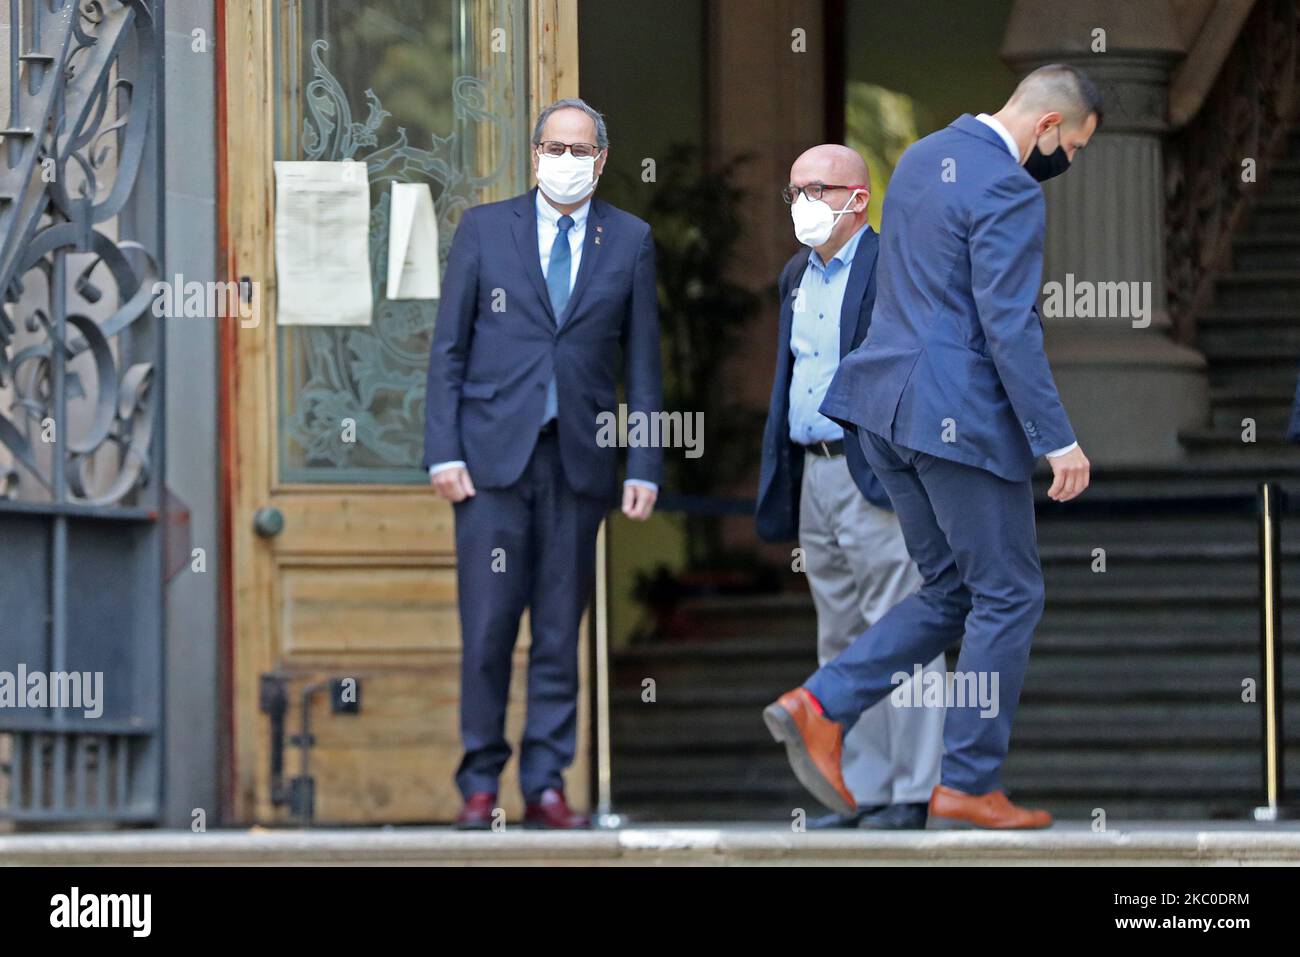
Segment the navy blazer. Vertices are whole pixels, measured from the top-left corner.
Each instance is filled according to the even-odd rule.
[[[968,114],[908,147],[891,177],[884,205],[879,288],[868,337],[840,366],[820,410],[832,419],[854,423],[905,447],[978,467],[1011,481],[1028,480],[1037,457],[1076,441],[1044,353],[1042,325],[1036,306],[1041,281],[1045,204],[1040,186],[1011,155],[993,130]]]
[[[505,488],[519,480],[532,454],[544,414],[547,385],[555,376],[558,401],[558,437],[565,476],[575,492],[604,498],[617,494],[617,449],[598,444],[600,412],[616,412],[616,383],[621,357],[629,412],[657,413],[662,407],[658,306],[653,239],[647,223],[600,200],[592,198],[579,269],[563,322],[557,327],[539,258],[535,189],[518,197],[465,210],[455,233],[444,277],[428,367],[424,465],[463,459],[477,487]],[[661,480],[662,447],[631,447],[628,452],[627,477],[657,483]]]
[[[763,438],[759,488],[756,509],[757,532],[765,541],[778,542],[797,538],[803,456],[789,439],[789,392],[793,371],[793,357],[790,350],[794,299],[812,251],[805,246],[786,263],[777,284],[781,303],[775,376]],[[862,342],[867,333],[876,294],[876,268],[879,237],[868,225],[862,235],[850,269],[840,316],[840,357],[846,356]],[[867,463],[850,422],[845,439],[845,455],[851,475],[863,495],[875,505],[892,510],[891,501]]]

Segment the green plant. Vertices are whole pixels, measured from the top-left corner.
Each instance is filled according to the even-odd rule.
[[[745,193],[734,184],[736,171],[749,157],[740,157],[712,169],[702,165],[693,146],[676,145],[657,169],[657,183],[643,214],[653,228],[656,247],[664,374],[664,400],[667,411],[703,412],[705,440],[703,455],[694,459],[671,453],[665,457],[666,487],[673,493],[695,496],[729,494],[752,467],[759,453],[763,413],[736,402],[727,386],[727,364],[735,354],[744,327],[753,319],[760,297],[727,277],[743,226],[740,209]],[[688,556],[692,565],[703,563],[717,555],[721,543],[719,523],[688,513]]]

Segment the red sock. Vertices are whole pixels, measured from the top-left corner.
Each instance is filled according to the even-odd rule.
[[[824,717],[825,711],[821,703],[811,692],[804,689],[809,699],[813,704],[818,714]]]

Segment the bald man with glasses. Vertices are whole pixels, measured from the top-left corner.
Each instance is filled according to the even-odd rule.
[[[844,428],[818,411],[841,360],[866,337],[875,298],[879,237],[867,222],[870,187],[868,168],[859,154],[845,146],[826,144],[808,150],[794,162],[782,198],[790,205],[795,234],[802,248],[788,261],[777,283],[781,305],[776,369],[764,439],[756,520],[759,537],[775,542],[798,539],[817,614],[817,658],[825,665],[892,607],[922,584],[889,499],[855,441],[846,441]],[[938,779],[942,752],[943,708],[898,708],[886,699],[865,711],[844,736],[840,771],[856,805],[810,821],[812,828],[918,829],[925,827],[927,802]],[[945,662],[941,653],[925,669],[942,673]]]

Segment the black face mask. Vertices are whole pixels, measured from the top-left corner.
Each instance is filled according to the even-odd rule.
[[[1064,173],[1070,167],[1070,160],[1060,141],[1059,125],[1058,128],[1058,147],[1052,154],[1043,154],[1036,142],[1024,165],[1025,169],[1035,180],[1042,182]]]

